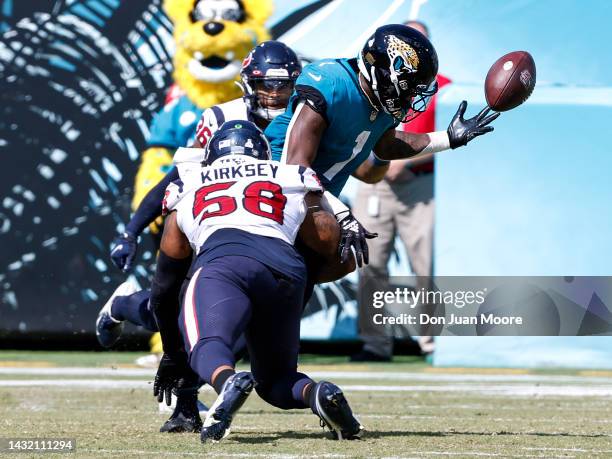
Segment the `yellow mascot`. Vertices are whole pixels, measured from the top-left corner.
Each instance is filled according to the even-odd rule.
[[[177,148],[191,144],[194,138],[196,126],[204,109],[239,97],[243,94],[236,84],[243,59],[253,47],[270,38],[264,24],[272,12],[272,0],[164,0],[164,8],[174,26],[174,85],[169,89],[163,109],[155,115],[151,125],[147,147],[141,155],[141,162],[135,181],[132,206],[135,210],[146,194],[170,169],[174,152]],[[161,353],[161,341],[157,333],[151,340],[152,352]],[[152,234],[159,234],[161,222],[161,218],[149,226]]]

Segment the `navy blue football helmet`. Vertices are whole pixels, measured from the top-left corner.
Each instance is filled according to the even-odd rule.
[[[368,40],[358,56],[358,63],[360,71],[368,82],[382,110],[392,115],[399,121],[406,121],[425,111],[428,101],[437,91],[436,77],[438,70],[438,59],[435,49],[427,37],[413,28],[403,25],[394,24],[379,27]]]
[[[271,120],[284,113],[297,78],[302,70],[302,66],[295,52],[283,43],[271,40],[261,43],[250,52],[243,62],[241,73],[242,85],[244,93],[244,99],[250,112],[255,115],[267,120]]]
[[[226,121],[214,134],[205,147],[203,165],[210,165],[219,158],[231,155],[242,155],[251,157],[260,160],[271,160],[271,149],[268,141],[261,130],[253,122],[242,120]]]

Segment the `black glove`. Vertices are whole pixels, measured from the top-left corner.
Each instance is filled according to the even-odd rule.
[[[131,270],[137,251],[138,244],[137,242],[137,238],[132,232],[124,232],[113,240],[110,256],[114,264],[120,269],[125,272]]]
[[[487,126],[501,114],[499,113],[493,113],[492,115],[486,116],[489,112],[490,108],[486,107],[475,117],[466,120],[463,117],[467,107],[467,101],[462,101],[447,130],[451,148],[454,149],[458,147],[463,146],[476,137],[484,134],[493,131],[493,126]]]
[[[172,392],[176,393],[180,389],[185,389],[193,387],[197,387],[198,377],[188,365],[186,354],[182,353],[174,355],[164,353],[162,357],[154,380],[153,391],[154,395],[161,404],[165,398],[166,405],[171,406]]]
[[[337,216],[341,231],[341,236],[339,248],[339,252],[343,263],[347,262],[351,254],[351,246],[355,251],[355,255],[358,266],[361,267],[369,262],[369,257],[367,239],[372,239],[378,236],[378,234],[368,232],[354,217],[350,211],[343,217]]]

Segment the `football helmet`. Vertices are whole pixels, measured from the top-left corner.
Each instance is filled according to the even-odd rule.
[[[296,81],[302,70],[302,66],[295,52],[283,43],[271,40],[262,43],[254,48],[247,56],[243,62],[241,76],[245,102],[250,112],[263,119],[270,120],[284,113]]]
[[[271,151],[269,143],[263,133],[254,123],[244,120],[237,120],[224,122],[214,134],[205,147],[203,165],[210,165],[219,158],[231,155],[245,155],[260,160],[271,160]]]
[[[415,117],[426,109],[428,101],[437,91],[436,77],[438,70],[438,61],[437,54],[432,44],[422,33],[408,26],[394,24],[379,27],[367,41],[358,56],[358,63],[359,69],[370,86],[382,110],[391,115],[399,121],[407,121]]]

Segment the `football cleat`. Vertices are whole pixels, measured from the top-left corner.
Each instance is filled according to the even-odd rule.
[[[218,442],[229,435],[231,423],[235,414],[244,403],[249,395],[252,391],[255,384],[254,378],[250,372],[241,372],[233,375],[225,382],[221,392],[214,403],[208,411],[201,433],[201,441],[204,443],[208,441]]]
[[[320,419],[320,424],[323,428],[327,427],[332,433],[335,440],[349,439],[355,439],[360,437],[363,427],[353,414],[351,409],[343,393],[339,387],[329,382],[323,381],[317,383],[313,389],[314,391],[316,414]]]
[[[127,296],[139,291],[133,283],[126,281],[119,285],[99,312],[96,322],[96,336],[100,345],[106,348],[112,347],[119,339],[123,330],[124,323],[112,317],[111,310],[112,305],[115,299],[120,296]]]
[[[198,392],[197,388],[192,388],[188,389],[178,389],[176,395],[176,406],[171,416],[160,429],[160,432],[176,433],[191,432],[200,432],[202,425],[197,398]]]

